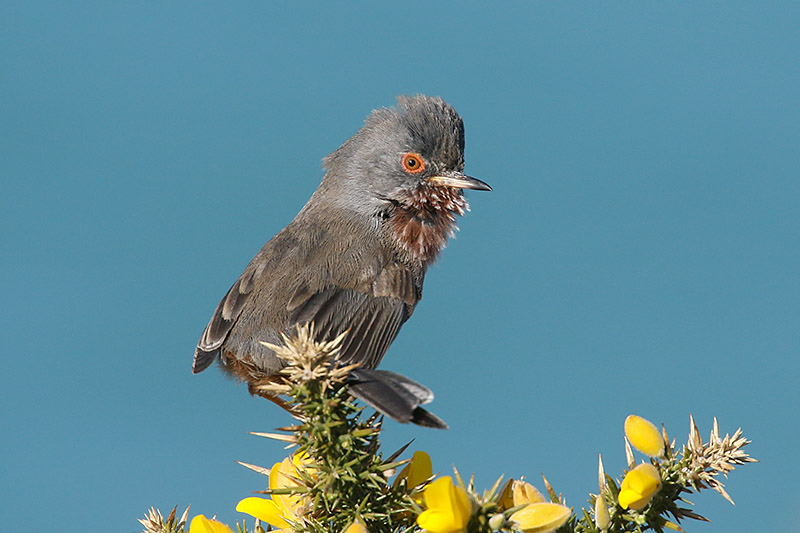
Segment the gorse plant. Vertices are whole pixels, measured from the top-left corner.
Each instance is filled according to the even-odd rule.
[[[683,519],[707,520],[690,508],[685,494],[711,488],[732,502],[720,479],[739,465],[755,461],[742,450],[749,442],[738,429],[733,435],[721,436],[715,419],[709,441],[704,443],[692,418],[688,441],[679,450],[662,425],[661,430],[643,418],[631,414],[625,422],[627,470],[621,482],[606,474],[600,458],[598,493],[590,495],[590,507],[575,514],[544,478],[546,496],[525,480],[499,478],[487,491],[477,491],[473,479],[465,481],[456,469],[453,476],[433,477],[430,456],[417,450],[410,459],[400,459],[408,445],[384,458],[380,448],[381,419],[377,414],[366,418],[348,393],[346,378],[353,367],[337,365],[336,358],[344,336],[325,342],[315,341],[313,327],[300,327],[294,337],[284,336],[282,346],[268,345],[286,364],[276,382],[262,385],[266,393],[282,396],[298,423],[271,433],[255,434],[286,442],[294,452],[269,468],[239,463],[269,478],[264,497],[245,497],[236,509],[256,519],[249,530],[245,520],[235,526],[239,533],[269,529],[290,533],[395,533],[418,530],[433,533],[547,532],[632,532],[678,530]],[[187,531],[188,508],[179,519],[174,508],[166,520],[158,510],[152,508],[141,522],[147,533],[232,533],[231,527],[201,514],[192,518]],[[649,458],[637,465],[633,447]]]

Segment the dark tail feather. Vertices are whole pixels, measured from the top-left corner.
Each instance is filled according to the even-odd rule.
[[[394,372],[383,370],[368,371],[379,375],[382,381],[391,383],[403,389],[417,399],[419,403],[423,405],[431,402],[434,398],[433,391],[421,384],[410,379],[410,378]]]
[[[374,408],[378,411],[401,423],[406,423],[410,422],[422,426],[443,429],[448,429],[447,424],[437,416],[420,407],[433,399],[433,392],[426,387],[402,375],[387,371],[358,368],[351,372],[348,383],[351,394]]]
[[[219,353],[219,349],[208,351],[203,350],[198,346],[195,351],[192,368],[193,375],[203,371],[211,365]]]

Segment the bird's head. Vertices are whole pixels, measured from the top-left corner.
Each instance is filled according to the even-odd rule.
[[[439,97],[418,96],[399,97],[397,107],[379,109],[372,112],[361,129],[337,150],[325,158],[324,164],[328,171],[323,181],[323,190],[334,191],[337,203],[369,216],[381,216],[390,220],[399,243],[413,255],[426,263],[433,260],[455,230],[455,215],[463,215],[468,208],[462,189],[492,190],[488,184],[464,174],[464,128],[462,119],[454,109]]]
[[[368,117],[363,127],[337,150],[325,158],[324,165],[328,170],[327,179],[369,193],[376,198],[389,201],[402,199],[413,189],[427,186],[446,187],[456,190],[465,189],[492,190],[485,182],[464,175],[464,128],[462,119],[454,109],[440,98],[419,95],[398,97],[398,106],[374,110]]]

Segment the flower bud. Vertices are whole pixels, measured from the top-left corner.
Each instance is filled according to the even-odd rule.
[[[635,415],[629,415],[626,419],[624,425],[627,438],[636,449],[645,454],[652,457],[661,457],[664,453],[664,440],[661,434],[654,424],[643,418]]]
[[[522,509],[512,514],[510,520],[516,523],[515,530],[521,531],[525,533],[540,533],[555,530],[565,523],[571,514],[571,510],[566,506],[559,504],[547,502],[530,503]]]
[[[610,524],[610,516],[608,507],[602,494],[598,494],[596,498],[594,511],[594,518],[596,526],[602,531],[607,530]]]
[[[499,531],[503,526],[505,522],[505,516],[501,513],[496,513],[489,519],[488,523],[490,530],[495,531]]]

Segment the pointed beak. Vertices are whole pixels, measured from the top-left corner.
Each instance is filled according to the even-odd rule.
[[[426,181],[435,185],[463,189],[469,189],[487,191],[492,191],[492,188],[486,183],[476,178],[460,174],[450,176],[440,175],[433,176],[427,179]]]

